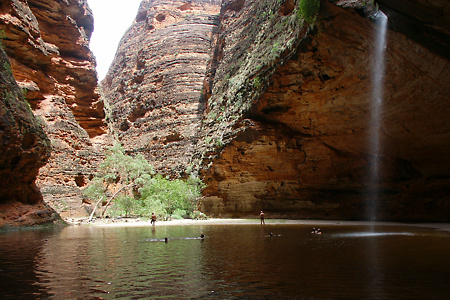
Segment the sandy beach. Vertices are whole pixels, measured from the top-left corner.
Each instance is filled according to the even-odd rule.
[[[359,225],[372,225],[407,226],[411,226],[433,228],[450,232],[450,223],[411,223],[389,222],[377,222],[373,223],[368,221],[352,221],[330,220],[303,220],[281,219],[265,219],[265,226],[282,225],[308,225],[313,227],[331,225],[340,225],[344,226]],[[204,220],[184,219],[179,219],[167,221],[157,221],[155,226],[169,226],[192,225],[260,225],[260,219],[237,219],[215,218],[209,218]],[[102,227],[143,227],[152,226],[149,220],[137,218],[122,218],[120,219],[95,219],[90,222],[85,219],[72,219],[64,220],[71,225],[76,225]]]

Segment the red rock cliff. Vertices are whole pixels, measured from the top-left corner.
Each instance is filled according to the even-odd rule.
[[[0,27],[3,37],[2,43],[11,63],[11,69],[17,82],[22,89],[35,115],[39,116],[44,126],[45,131],[51,142],[52,154],[48,162],[39,172],[37,184],[44,196],[44,200],[63,215],[86,214],[83,208],[81,189],[93,174],[102,152],[109,140],[104,138],[106,127],[104,123],[103,103],[99,101],[99,95],[96,91],[97,81],[94,58],[88,47],[93,27],[93,16],[85,0],[32,0],[26,1],[13,0],[0,2]]]
[[[97,79],[95,69],[95,61],[88,47],[90,38],[93,28],[93,16],[85,0],[58,1],[54,0],[40,1],[26,1],[13,0],[9,1],[3,1],[0,7],[0,21],[1,27],[4,32],[3,44],[11,63],[15,78],[21,87],[27,90],[27,99],[35,110],[48,95],[56,95],[64,97],[67,104],[77,121],[88,133],[92,137],[104,133],[102,120],[103,114],[102,104],[98,101],[99,95],[94,91],[97,85]]]
[[[413,11],[402,1],[379,1],[381,7],[385,7],[390,20],[387,38],[385,94],[381,116],[381,153],[376,154],[369,145],[373,126],[369,121],[371,110],[371,82],[375,33],[375,24],[370,18],[375,10],[364,1],[321,1],[317,21],[305,15],[298,0],[272,1],[231,0],[223,1],[219,12],[219,1],[149,1],[143,1],[134,23],[123,39],[113,64],[102,86],[108,110],[108,121],[114,133],[130,153],[142,152],[161,171],[176,176],[199,171],[207,186],[202,210],[214,216],[253,216],[262,209],[272,216],[307,218],[366,219],[370,204],[378,190],[376,214],[378,220],[449,221],[449,148],[448,105],[449,101],[448,20],[441,16],[449,11],[443,0],[436,0],[430,5],[421,0],[411,1],[421,10]],[[382,179],[374,186],[370,184],[369,175],[377,155]]]
[[[206,130],[212,130],[210,135],[222,138],[224,130],[231,137],[213,151],[203,176],[208,185],[203,210],[215,216],[242,216],[255,215],[261,208],[273,216],[309,218],[350,219],[366,219],[369,200],[374,194],[368,178],[375,154],[370,146],[371,71],[375,34],[374,23],[364,16],[362,3],[349,9],[347,1],[337,1],[343,8],[322,0],[317,27],[306,36],[294,39],[295,48],[285,50],[280,57],[271,60],[268,65],[273,67],[273,72],[266,74],[257,70],[250,72],[244,62],[230,70],[230,62],[248,54],[249,48],[240,48],[239,43],[249,35],[242,28],[249,14],[267,1],[228,1],[230,5],[224,5],[222,29],[217,59],[218,65],[208,106],[214,114]],[[423,40],[410,39],[402,32],[389,30],[386,63],[385,97],[381,117],[381,139],[382,151],[379,160],[382,177],[376,188],[379,192],[376,216],[378,220],[397,220],[448,221],[450,212],[449,185],[450,146],[449,109],[450,66],[448,59]],[[268,10],[274,20],[287,18],[294,13],[298,1],[284,1],[284,8]],[[241,114],[227,114],[230,106],[245,106]],[[236,74],[243,74],[244,78],[238,78],[242,84],[235,88],[228,79],[236,79]],[[270,31],[261,25],[259,36],[269,35]],[[233,128],[227,124],[234,115],[238,119]],[[254,97],[249,97],[260,85],[262,91]],[[248,20],[247,26],[258,26]],[[222,97],[228,94],[227,105]],[[254,90],[249,83],[252,79]]]
[[[115,59],[106,77],[101,84],[107,106],[107,120],[114,134],[130,153],[143,153],[158,171],[175,176],[179,176],[192,170],[189,166],[199,134],[204,110],[204,102],[202,91],[208,64],[213,54],[215,33],[218,27],[218,16],[220,8],[220,1],[214,0],[174,1],[157,1],[143,0],[133,24],[123,38],[118,48]]]
[[[45,164],[50,155],[50,142],[44,132],[41,121],[35,118],[28,104],[25,100],[20,89],[15,82],[7,56],[0,44],[0,142],[0,227],[7,225],[24,225],[45,223],[52,220],[52,210],[43,203],[41,194],[36,186],[35,181],[39,168]]]

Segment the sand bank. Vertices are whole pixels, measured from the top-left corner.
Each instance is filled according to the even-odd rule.
[[[389,222],[379,222],[357,221],[324,220],[302,220],[280,219],[265,219],[265,226],[282,225],[306,225],[314,227],[320,226],[333,225],[351,226],[352,225],[377,225],[400,226],[412,226],[432,228],[440,230],[450,231],[450,223],[411,223]],[[188,219],[164,221],[157,221],[155,226],[169,226],[192,225],[260,225],[260,219],[233,219],[209,218],[205,220],[198,220]],[[123,218],[119,219],[96,219],[88,223],[86,219],[74,219],[66,220],[67,223],[74,225],[92,226],[101,227],[141,227],[152,226],[149,220],[144,220],[137,218]]]

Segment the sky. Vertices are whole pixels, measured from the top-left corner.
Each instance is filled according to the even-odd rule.
[[[91,38],[90,44],[90,48],[96,57],[97,65],[98,80],[100,81],[104,78],[115,55],[120,40],[126,31],[132,24],[137,13],[141,0],[88,0],[88,3],[93,12],[94,18],[94,31]]]

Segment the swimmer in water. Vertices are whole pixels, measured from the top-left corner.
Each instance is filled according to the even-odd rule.
[[[200,239],[203,240],[204,240],[204,236],[205,238],[204,234],[201,234]]]
[[[166,238],[164,240],[166,244],[168,241],[168,237],[164,237]]]

